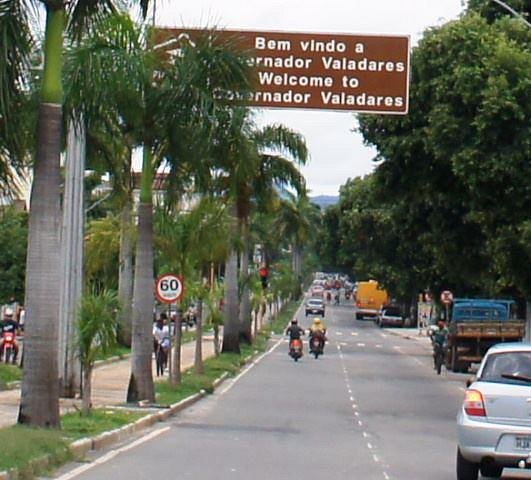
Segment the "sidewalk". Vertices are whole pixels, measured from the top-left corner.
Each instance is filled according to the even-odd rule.
[[[100,407],[124,404],[130,375],[130,358],[97,367],[94,371],[92,401],[94,407]],[[0,428],[6,427],[15,424],[17,420],[21,390],[17,389],[0,392]],[[195,341],[183,344],[181,354],[181,370],[194,366]],[[203,339],[203,359],[214,356],[214,347],[212,338],[208,336]],[[80,407],[80,400],[68,399],[61,399],[61,412],[71,411],[75,406]],[[153,376],[156,381],[155,365],[153,361]],[[158,378],[168,379],[167,375]]]
[[[418,342],[427,348],[431,351],[432,347],[430,337],[428,337],[424,330],[421,334],[418,328],[385,328],[381,331],[387,332],[393,335],[402,337],[409,340],[413,340]]]

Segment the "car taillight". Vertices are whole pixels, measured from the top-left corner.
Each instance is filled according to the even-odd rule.
[[[359,301],[356,303],[357,307],[361,307],[361,302]]]
[[[474,390],[468,390],[465,395],[464,405],[463,406],[465,411],[469,416],[484,417],[486,416],[486,412],[483,399],[481,392]]]

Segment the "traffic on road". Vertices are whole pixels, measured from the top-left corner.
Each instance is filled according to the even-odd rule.
[[[341,305],[327,305],[325,317],[306,316],[304,301],[286,332],[277,332],[268,351],[219,391],[137,440],[132,448],[117,447],[82,467],[71,465],[58,473],[56,480],[112,478],[116,480],[149,478],[288,479],[302,476],[308,479],[330,479],[361,478],[370,480],[419,479],[445,480],[455,478],[464,479],[479,478],[480,473],[498,478],[502,471],[493,460],[480,465],[485,451],[476,452],[472,446],[485,429],[472,433],[472,423],[486,428],[491,418],[484,414],[491,408],[501,368],[486,361],[477,372],[477,377],[468,390],[466,384],[471,375],[444,370],[439,377],[434,370],[430,339],[409,328],[379,328],[373,321],[355,320],[355,308],[342,294]],[[518,416],[512,419],[511,453],[521,450],[520,460],[528,458],[529,450],[528,390],[529,353],[518,353],[519,373],[509,378],[502,373],[506,385],[497,385],[501,390],[520,389],[522,407],[519,411],[522,427],[518,427]],[[514,404],[500,400],[497,417],[488,435],[491,451],[496,449],[495,435],[502,431]],[[316,325],[325,330],[326,344],[318,356],[311,355],[309,342]],[[300,343],[299,360],[293,363],[291,345],[294,335]],[[504,469],[503,478],[526,478],[523,471]],[[464,470],[462,461],[473,452],[476,465]],[[483,395],[483,404],[471,394],[475,390]],[[513,352],[514,346],[495,353]],[[306,301],[314,294],[309,290]]]

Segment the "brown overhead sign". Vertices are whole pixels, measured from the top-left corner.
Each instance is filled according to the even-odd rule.
[[[252,65],[256,68],[257,84],[253,93],[248,100],[251,105],[260,107],[324,109],[386,114],[406,114],[408,109],[410,39],[406,36],[326,34],[221,30],[215,33],[217,39],[230,41],[250,53]],[[171,44],[172,39],[192,39],[205,31],[193,29],[159,29],[155,35],[156,44]]]

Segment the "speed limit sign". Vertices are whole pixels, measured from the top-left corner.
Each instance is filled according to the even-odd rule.
[[[173,274],[166,274],[159,277],[156,282],[155,289],[156,296],[160,302],[171,304],[177,302],[183,294],[184,290],[184,284],[183,279],[181,276]]]

